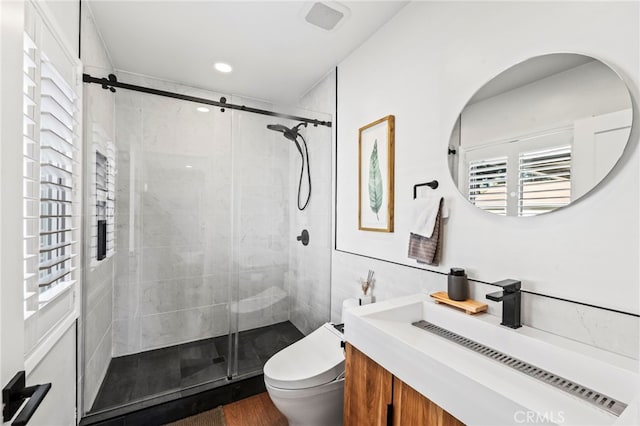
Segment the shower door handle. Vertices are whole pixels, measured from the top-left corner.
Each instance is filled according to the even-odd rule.
[[[303,229],[301,235],[297,236],[296,239],[297,241],[301,241],[304,246],[307,246],[309,243],[309,232],[305,229]]]
[[[3,408],[3,422],[7,422],[11,420],[27,398],[27,402],[11,424],[13,426],[26,426],[29,421],[51,388],[51,383],[41,384],[27,387],[25,384],[26,371],[19,371],[2,390]]]

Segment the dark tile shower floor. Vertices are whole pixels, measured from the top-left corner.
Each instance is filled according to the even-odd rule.
[[[141,400],[158,394],[182,389],[226,377],[227,365],[228,336],[218,337],[111,359],[107,373],[91,410],[93,412],[115,407],[134,401]],[[305,336],[291,323],[287,321],[269,326],[245,331],[239,333],[238,357],[238,374],[261,370],[268,359],[277,352]]]

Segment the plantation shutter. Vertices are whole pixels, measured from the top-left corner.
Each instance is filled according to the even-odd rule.
[[[488,159],[475,160],[469,161],[468,188],[469,200],[475,205],[481,209],[505,216],[507,212],[507,156]]]
[[[530,216],[551,211],[569,204],[571,200],[571,145],[552,148],[523,153],[519,155],[518,171],[519,169],[518,202],[519,216]]]
[[[70,56],[39,15],[28,6],[25,21],[24,48],[23,155],[24,270],[25,354],[33,352],[41,341],[64,319],[77,314],[77,303],[74,290],[80,278],[81,168],[79,89],[76,77],[79,71],[78,62]]]
[[[29,319],[38,309],[39,289],[38,285],[39,241],[38,223],[39,219],[39,133],[37,124],[38,106],[36,101],[39,90],[37,83],[38,64],[37,49],[29,34],[25,34],[24,38],[23,85],[23,134],[23,205],[24,219],[23,236],[24,268],[25,320]]]

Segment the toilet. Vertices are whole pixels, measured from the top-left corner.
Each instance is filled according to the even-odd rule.
[[[288,420],[290,426],[316,426],[341,425],[343,413],[344,370],[345,359],[342,345],[343,337],[341,326],[336,326],[332,323],[325,323],[315,331],[272,356],[264,365],[264,379],[267,391],[275,406]],[[357,300],[344,301],[342,312],[347,308],[358,305]]]

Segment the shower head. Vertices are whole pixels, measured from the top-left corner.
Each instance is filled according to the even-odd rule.
[[[285,126],[280,124],[270,124],[266,126],[269,130],[271,130],[282,133],[285,138],[294,142],[301,157],[301,169],[298,187],[298,209],[303,210],[306,208],[309,202],[311,194],[311,179],[309,167],[309,154],[306,142],[304,137],[298,133],[300,127],[307,127],[307,122],[302,122],[291,128]],[[300,198],[301,194],[302,182],[305,166],[305,159],[306,163],[308,186],[308,194],[303,204]],[[299,136],[304,146],[304,154],[300,144],[298,141]]]
[[[301,147],[297,139],[299,135],[298,130],[301,126],[307,127],[307,123],[302,122],[295,126],[291,128],[285,126],[280,124],[271,124],[267,125],[267,128],[274,131],[281,132],[285,138],[294,142],[298,151],[299,151],[300,155],[304,157]]]
[[[267,125],[267,129],[275,131],[280,132],[284,135],[284,137],[292,141],[297,142],[298,130],[301,125],[306,127],[307,123],[301,123],[292,128],[289,128],[283,125],[279,124],[273,124]]]

